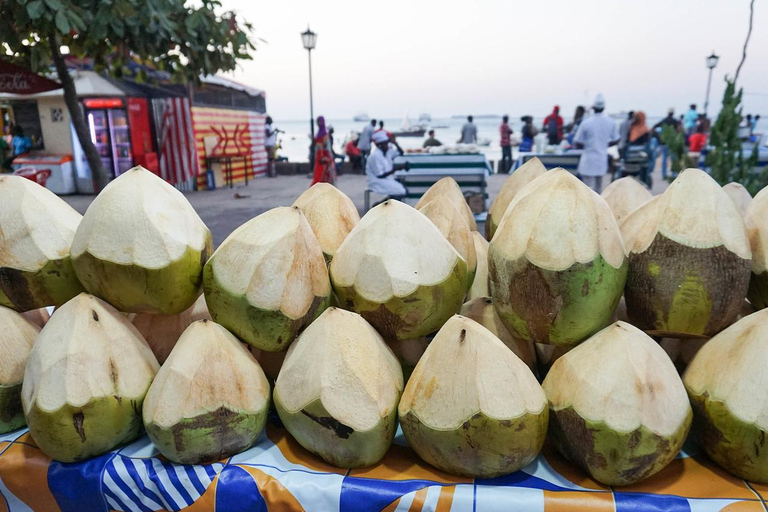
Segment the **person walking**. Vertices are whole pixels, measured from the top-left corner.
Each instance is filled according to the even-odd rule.
[[[543,131],[547,134],[548,144],[551,145],[558,145],[562,139],[563,120],[559,113],[559,106],[555,105],[552,111],[545,119],[543,125]]]
[[[314,154],[314,169],[312,185],[322,182],[335,184],[336,176],[333,153],[328,132],[326,128],[324,116],[319,116],[317,119],[318,131],[315,137],[314,142],[315,153]]]
[[[597,94],[593,106],[594,115],[581,123],[574,138],[574,143],[577,149],[584,149],[578,164],[578,173],[584,183],[599,194],[602,189],[602,180],[608,169],[608,147],[617,144],[619,140],[619,132],[616,123],[610,118],[603,114],[605,107],[605,100],[602,94]]]
[[[513,132],[512,128],[508,125],[509,115],[503,115],[502,122],[499,128],[500,132],[500,144],[502,152],[502,156],[499,165],[499,173],[508,173],[512,165],[512,155],[511,136]]]
[[[678,121],[675,116],[675,112],[674,108],[669,108],[667,116],[653,126],[653,130],[658,134],[660,133],[664,126],[670,126],[674,129],[678,131],[680,126]],[[661,166],[662,178],[666,180],[669,170],[669,164],[670,160],[669,149],[667,145],[661,144],[660,148],[661,152],[662,160]]]
[[[533,148],[534,138],[538,133],[538,131],[534,125],[532,116],[522,116],[520,120],[524,123],[521,130],[522,134],[522,139],[519,148],[519,152],[531,152]]]
[[[473,121],[473,116],[469,115],[467,118],[467,122],[463,125],[461,129],[460,138],[458,142],[464,144],[475,144],[477,140],[477,128]]]
[[[685,131],[686,136],[689,136],[694,133],[697,122],[699,115],[696,109],[696,104],[691,104],[689,110],[684,114],[683,119],[683,127]]]
[[[273,127],[273,121],[271,117],[267,115],[265,125],[265,148],[267,155],[267,177],[276,177],[275,162],[275,147],[277,143],[277,134],[282,131]]]
[[[364,169],[365,166],[365,162],[371,150],[372,142],[372,136],[375,130],[376,123],[376,119],[372,119],[369,124],[364,127],[358,139],[357,147],[360,151],[362,160],[361,164]]]

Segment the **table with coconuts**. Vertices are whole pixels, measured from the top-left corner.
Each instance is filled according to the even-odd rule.
[[[361,218],[350,199],[328,183],[311,186],[292,206],[272,209],[240,226],[214,252],[209,231],[182,194],[146,169],[134,168],[107,185],[82,217],[51,192],[19,176],[0,177],[0,511],[339,511],[343,512],[608,511],[765,511],[768,492],[768,399],[768,218],[768,191],[752,196],[735,186],[722,188],[703,171],[687,169],[658,197],[627,177],[616,181],[599,197],[566,170],[550,170],[533,158],[506,179],[482,236],[455,181],[438,181],[414,207],[395,201],[383,202]]]

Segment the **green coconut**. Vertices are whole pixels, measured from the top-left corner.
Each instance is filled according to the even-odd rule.
[[[280,207],[265,212],[236,229],[222,244],[207,263],[204,272],[204,289],[209,311],[214,321],[221,324],[247,343],[261,350],[277,352],[286,350],[298,334],[330,304],[331,290],[326,263],[320,246],[301,210],[296,207]]]
[[[474,244],[477,262],[476,272],[470,288],[465,299],[467,301],[481,297],[486,297],[490,295],[489,289],[488,266],[488,253],[489,243],[478,231],[472,231],[472,236]]]
[[[545,395],[530,369],[490,331],[471,319],[457,315],[447,322],[432,341],[414,370],[403,394],[398,410],[401,427],[408,443],[423,460],[443,471],[476,478],[491,478],[519,470],[534,460],[541,449],[547,433],[548,410]]]
[[[330,266],[330,276],[340,307],[360,313],[387,340],[406,340],[420,338],[436,331],[454,314],[459,311],[467,290],[467,263],[429,219],[410,206],[400,202],[390,200],[379,205],[368,212],[352,231],[337,252]]]
[[[485,223],[485,238],[490,241],[493,237],[504,214],[518,192],[529,183],[548,171],[538,157],[533,157],[513,172],[504,182],[488,213]]]
[[[477,231],[477,225],[473,214],[462,192],[460,187],[454,178],[450,177],[444,177],[433,184],[421,197],[415,206],[417,210],[438,196],[443,195],[449,198],[460,212],[462,212],[471,230]]]
[[[28,359],[22,387],[22,404],[30,434],[44,453],[59,462],[73,462],[100,455],[137,438],[142,431],[141,410],[145,395],[159,366],[150,348],[133,325],[112,306],[92,295],[82,293],[56,310],[37,338]]]
[[[605,201],[566,170],[555,169],[534,180],[517,194],[504,215],[489,248],[489,271],[491,295],[499,316],[514,336],[538,343],[572,346],[579,343],[608,324],[621,297],[627,275],[627,266],[621,234],[611,211]]]
[[[616,220],[619,225],[627,215],[646,202],[652,199],[653,196],[646,186],[634,178],[628,176],[611,182],[603,191],[601,195],[608,205],[613,213]]]
[[[88,292],[101,298],[123,312],[174,315],[188,309],[200,295],[203,268],[213,248],[210,232],[181,192],[151,172],[141,167],[134,167],[110,183],[91,203],[75,235],[72,245],[72,263],[79,279]]]
[[[684,374],[683,380],[693,407],[696,430],[700,434],[701,445],[709,456],[721,467],[740,478],[758,483],[768,483],[768,396],[765,391],[768,387],[768,351],[764,350],[768,335],[768,308],[743,318],[708,341],[698,352]]]
[[[366,467],[377,463],[383,458],[391,443],[396,430],[396,410],[403,388],[403,377],[400,365],[379,334],[360,315],[337,308],[329,308],[303,332],[289,349],[275,385],[274,400],[279,417],[290,434],[305,448],[321,457],[330,464],[344,468]]]
[[[739,312],[749,284],[752,255],[742,214],[738,208],[718,184],[706,173],[697,169],[686,169],[663,193],[632,212],[621,225],[629,260],[629,269],[625,292],[628,316],[632,323],[653,336],[677,338],[704,338],[712,336],[734,322]]]
[[[550,417],[549,429],[551,438],[560,452],[598,481],[606,485],[629,485],[640,481],[658,472],[674,459],[682,446],[691,425],[692,413],[684,387],[673,364],[665,352],[655,341],[638,329],[624,322],[616,322],[560,357],[552,366],[542,385],[549,401]]]
[[[260,366],[253,356],[238,339],[223,327],[210,320],[197,320],[184,331],[170,355],[158,372],[146,396],[143,406],[143,421],[148,435],[162,455],[172,462],[183,464],[201,464],[222,460],[247,449],[253,445],[265,426],[270,403],[270,386]]]
[[[358,210],[350,198],[333,185],[326,183],[317,183],[309,188],[298,197],[292,206],[298,207],[302,210],[318,241],[327,262],[331,261],[335,253],[348,234],[360,220]]]
[[[45,188],[25,178],[5,175],[0,177],[0,305],[24,312],[49,306],[59,306],[84,290],[71,266],[70,251],[74,236],[82,217],[64,201]]]
[[[745,214],[753,198],[747,189],[739,183],[732,182],[721,187],[736,205],[743,214]]]
[[[2,331],[0,338],[0,435],[25,426],[25,421],[21,401],[21,388],[27,361],[34,342],[40,331],[40,327],[27,319],[21,314],[9,308],[0,305],[0,327]]]
[[[747,209],[745,216],[746,225],[753,258],[752,263],[752,271],[747,296],[751,304],[757,309],[762,309],[768,306],[768,221],[768,187],[757,194]]]

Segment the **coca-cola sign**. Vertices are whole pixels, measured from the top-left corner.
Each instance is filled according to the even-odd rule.
[[[32,94],[44,92],[61,88],[60,84],[20,67],[0,59],[0,93],[25,94]]]

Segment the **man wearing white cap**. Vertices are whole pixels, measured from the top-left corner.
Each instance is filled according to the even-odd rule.
[[[601,192],[603,176],[608,172],[608,147],[618,143],[620,136],[618,127],[614,120],[604,115],[605,101],[602,94],[598,94],[593,105],[594,115],[583,121],[580,125],[573,139],[576,149],[584,149],[578,164],[578,172],[584,183],[598,193]]]
[[[366,171],[368,188],[378,194],[386,196],[391,199],[401,200],[406,194],[406,190],[404,186],[394,178],[394,172],[401,169],[407,169],[407,164],[394,165],[391,158],[387,156],[390,141],[386,132],[382,130],[374,133],[372,136],[372,141],[376,147],[372,151],[367,160],[366,165]]]

